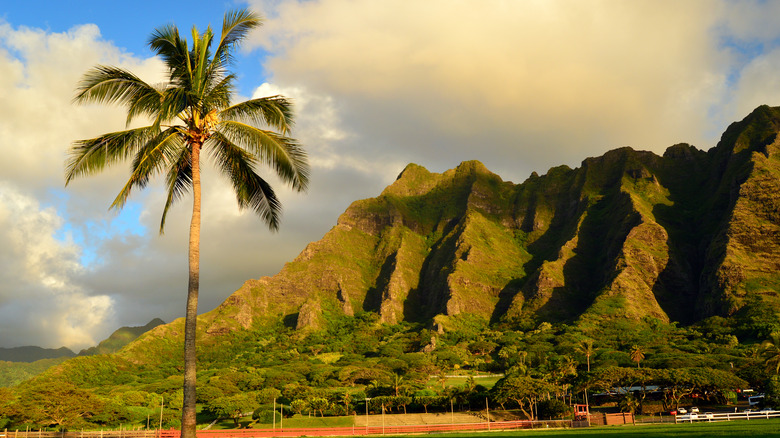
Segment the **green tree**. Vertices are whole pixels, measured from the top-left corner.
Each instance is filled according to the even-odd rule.
[[[499,404],[503,405],[506,400],[511,400],[518,404],[518,405],[528,419],[533,419],[533,415],[526,411],[526,407],[530,408],[535,400],[541,395],[554,391],[554,386],[545,381],[522,375],[509,375],[499,380],[495,385],[492,390],[494,397]]]
[[[221,34],[214,49],[215,36],[210,26],[202,33],[193,27],[191,46],[172,24],[156,29],[150,37],[149,46],[164,62],[168,71],[167,82],[156,86],[148,84],[129,71],[111,66],[95,66],[85,74],[78,86],[75,103],[117,103],[127,107],[127,124],[139,117],[147,117],[151,124],[137,128],[130,128],[73,143],[66,166],[66,185],[76,177],[93,174],[116,162],[133,156],[131,176],[111,206],[118,209],[124,205],[133,188],[144,188],[151,178],[161,173],[166,172],[167,199],[164,206],[160,228],[162,234],[168,210],[174,202],[191,191],[193,198],[189,245],[189,275],[184,336],[185,377],[182,416],[182,438],[195,438],[196,368],[195,346],[199,277],[199,254],[201,210],[201,152],[206,151],[232,184],[240,208],[252,208],[273,231],[279,227],[281,205],[272,188],[257,172],[258,165],[269,165],[284,183],[299,191],[306,190],[309,169],[305,153],[295,140],[287,136],[292,124],[291,102],[281,96],[253,99],[232,105],[236,75],[228,73],[234,51],[250,30],[262,24],[259,16],[245,9],[225,13]],[[262,125],[276,130],[263,129]]]
[[[309,399],[308,404],[311,409],[315,411],[319,411],[321,417],[324,417],[324,411],[330,407],[330,403],[326,398],[322,397],[313,397]]]
[[[429,405],[433,405],[440,401],[441,397],[434,395],[431,390],[431,395],[428,395],[428,393],[424,393],[420,395],[415,395],[412,401],[416,404],[423,406],[426,414],[428,413],[427,408]]]
[[[438,373],[436,378],[437,380],[441,385],[443,390],[446,388],[446,384],[448,380],[447,374],[445,369],[441,368]]]
[[[18,399],[12,407],[18,419],[44,427],[52,426],[63,427],[72,427],[84,425],[87,419],[91,417],[103,409],[103,402],[88,390],[81,389],[70,383],[59,379],[36,379],[29,384],[21,387],[18,393]]]
[[[587,368],[586,367],[587,372],[590,372],[590,360],[593,355],[594,351],[593,346],[593,340],[589,339],[584,339],[577,347],[577,351],[584,355],[585,355]]]
[[[729,372],[705,367],[697,367],[695,368],[684,368],[665,370],[658,370],[654,383],[665,388],[666,397],[675,408],[679,408],[680,399],[696,391],[708,394],[712,397],[716,397],[723,401],[727,392],[739,388],[747,387],[747,382]]]
[[[404,377],[396,373],[394,373],[393,383],[392,384],[394,391],[395,396],[398,397],[405,386],[403,382],[404,382]]]
[[[774,332],[770,334],[770,338],[761,343],[761,351],[766,360],[766,364],[768,368],[774,371],[776,375],[780,374],[780,332]]]
[[[631,350],[630,355],[631,360],[636,363],[638,368],[640,367],[640,363],[643,359],[644,361],[645,355],[643,349],[639,346],[638,345],[634,345]]]
[[[639,405],[639,401],[631,393],[627,393],[618,403],[618,408],[623,412],[635,413]]]
[[[538,416],[541,418],[551,419],[562,418],[570,413],[571,409],[565,402],[559,399],[552,398],[550,399],[540,401],[537,405]]]
[[[405,415],[407,412],[407,406],[413,402],[413,398],[408,396],[399,396],[395,397],[395,405],[403,407],[404,413]]]
[[[776,375],[770,377],[764,384],[765,397],[764,402],[765,406],[770,407],[776,409],[780,408],[780,376]]]
[[[0,428],[5,428],[10,422],[10,418],[15,412],[11,409],[12,405],[15,401],[15,397],[12,391],[8,388],[0,387]]]
[[[291,401],[290,405],[290,409],[294,412],[298,414],[302,414],[303,410],[307,408],[309,403],[304,400],[298,399],[296,399]]]
[[[353,395],[346,391],[345,391],[338,393],[338,398],[340,402],[344,404],[345,414],[348,415],[351,410],[350,408],[353,399]]]
[[[246,394],[238,394],[230,396],[219,397],[210,401],[205,407],[206,410],[218,418],[231,418],[234,422],[235,426],[239,426],[239,419],[247,413],[251,413],[256,404],[256,399]]]

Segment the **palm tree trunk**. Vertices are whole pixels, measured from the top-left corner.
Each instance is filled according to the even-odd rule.
[[[184,364],[183,402],[182,413],[182,438],[196,438],[196,349],[197,315],[199,284],[199,250],[201,211],[201,189],[199,159],[201,144],[193,142],[191,160],[193,199],[193,206],[189,242],[189,281],[185,321]]]

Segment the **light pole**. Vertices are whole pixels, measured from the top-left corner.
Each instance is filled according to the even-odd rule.
[[[164,397],[165,396],[161,395],[161,412],[160,417],[159,430],[163,429],[162,428],[163,412],[164,401]]]
[[[368,421],[369,421],[368,416],[368,401],[371,399],[369,398],[365,398],[366,414],[366,435],[368,435],[369,428]]]

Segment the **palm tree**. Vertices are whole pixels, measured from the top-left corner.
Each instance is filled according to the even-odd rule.
[[[404,377],[396,373],[394,373],[394,379],[393,386],[396,398],[400,395],[399,391],[400,392],[404,386],[403,381],[404,381]]]
[[[148,125],[105,134],[95,138],[77,141],[71,146],[66,166],[66,185],[76,177],[94,174],[119,161],[132,157],[131,176],[110,207],[121,210],[133,188],[144,188],[152,177],[165,172],[167,196],[160,225],[161,235],[169,208],[179,199],[191,191],[193,198],[189,243],[189,273],[184,342],[185,367],[182,438],[195,438],[195,343],[199,277],[199,250],[201,207],[201,154],[204,150],[232,184],[240,208],[252,208],[272,230],[278,230],[281,206],[272,188],[257,172],[257,166],[270,166],[283,183],[300,192],[307,188],[309,168],[305,152],[293,138],[288,137],[293,119],[291,102],[280,96],[255,99],[233,104],[235,75],[228,72],[234,51],[249,31],[261,25],[261,18],[247,9],[225,13],[220,37],[214,49],[215,37],[210,25],[202,34],[193,26],[191,46],[172,24],[156,29],[148,40],[151,50],[163,60],[168,71],[167,81],[151,86],[129,71],[111,66],[96,66],[86,72],[77,88],[76,103],[120,104],[127,107],[127,124],[140,117],[146,118]]]
[[[775,375],[780,374],[780,332],[774,332],[770,334],[770,338],[761,343],[762,354],[766,357],[766,364],[770,370],[774,369]]]
[[[448,378],[446,374],[446,370],[442,368],[443,369],[440,369],[437,377],[437,381],[441,384],[443,391],[446,387],[446,384],[448,380]]]
[[[590,359],[593,353],[593,340],[587,339],[577,346],[577,351],[585,355],[586,356],[587,370],[588,374],[590,371]]]
[[[636,345],[633,345],[630,354],[630,359],[635,362],[636,362],[638,368],[640,367],[640,363],[645,357],[645,356],[644,352],[640,346]]]

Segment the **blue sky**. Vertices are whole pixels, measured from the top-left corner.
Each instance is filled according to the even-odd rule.
[[[128,176],[126,164],[64,186],[63,165],[71,142],[124,127],[122,108],[72,105],[73,91],[81,75],[94,64],[120,65],[153,82],[162,78],[162,65],[147,51],[146,40],[155,27],[174,22],[184,34],[194,25],[219,29],[225,10],[247,6],[267,17],[263,27],[249,35],[236,65],[240,98],[282,94],[296,102],[296,123],[293,135],[307,148],[312,166],[311,188],[306,195],[279,189],[285,209],[280,232],[271,234],[253,214],[239,212],[228,185],[206,166],[202,238],[201,311],[212,310],[248,279],[273,274],[336,224],[337,218],[354,200],[377,196],[410,161],[440,173],[466,160],[479,160],[503,179],[518,182],[562,163],[576,168],[584,159],[624,145],[661,154],[669,146],[683,141],[705,150],[714,147],[725,128],[761,104],[780,105],[780,29],[775,22],[780,13],[780,1],[562,0],[534,1],[472,0],[255,0],[231,1],[158,2],[52,1],[4,2],[0,14],[0,174],[0,347],[35,345],[79,349],[94,345],[122,325],[141,325],[158,316],[167,321],[182,316],[186,291],[187,199],[172,210],[164,236],[157,234],[163,198],[158,182],[133,195],[122,213],[107,209]]]
[[[218,33],[222,17],[227,10],[246,7],[248,3],[234,0],[212,1],[199,0],[187,2],[187,8],[176,2],[137,1],[133,2],[111,2],[91,0],[53,0],[39,1],[33,0],[28,2],[6,2],[0,12],[0,18],[15,26],[27,26],[54,33],[66,32],[75,26],[88,23],[93,23],[99,26],[102,39],[113,44],[122,50],[139,57],[151,57],[146,41],[153,29],[172,23],[178,26],[181,32],[188,34],[193,25],[202,31],[210,24]],[[249,95],[253,90],[249,84],[264,80],[262,49],[249,53],[245,52],[238,55],[239,86],[244,86],[239,92]]]

